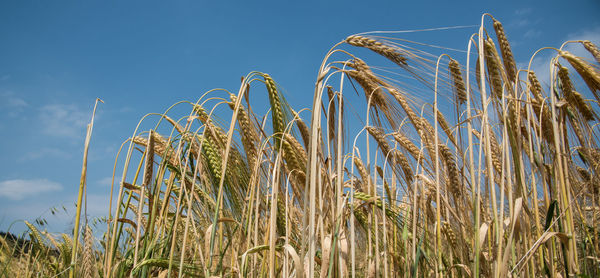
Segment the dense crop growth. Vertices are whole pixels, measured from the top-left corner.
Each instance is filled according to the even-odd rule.
[[[137,128],[123,146],[114,183],[114,194],[103,237],[95,239],[89,225],[84,225],[74,243],[72,235],[49,235],[28,222],[30,239],[26,245],[6,237],[0,239],[2,275],[63,277],[168,277],[524,277],[598,277],[600,273],[600,153],[597,110],[600,99],[600,51],[590,41],[570,41],[559,47],[542,50],[553,54],[550,77],[536,75],[530,67],[518,68],[501,23],[486,14],[479,32],[470,37],[467,51],[438,55],[418,49],[419,45],[379,33],[350,36],[329,51],[318,71],[311,110],[296,110],[285,102],[280,86],[267,73],[253,72],[244,77],[237,93],[217,90],[206,93],[196,103],[182,102],[174,106],[188,109],[189,115],[150,114],[140,122],[156,124],[148,130]],[[353,53],[366,53],[365,48],[391,61],[383,67],[372,66]],[[568,45],[585,48],[596,60],[583,59],[565,50]],[[255,111],[249,97],[268,99],[268,111]],[[363,101],[346,101],[358,91]]]

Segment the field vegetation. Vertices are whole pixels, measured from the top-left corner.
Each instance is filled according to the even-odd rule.
[[[0,240],[0,263],[2,277],[427,277],[600,277],[600,160],[598,103],[600,99],[600,50],[589,41],[569,41],[560,46],[541,49],[519,68],[500,22],[485,14],[478,32],[465,39],[466,50],[458,51],[403,40],[402,33],[369,33],[352,35],[330,49],[317,72],[312,108],[298,110],[286,102],[281,87],[268,73],[252,72],[243,77],[238,91],[212,90],[201,96],[197,102],[180,101],[161,114],[147,114],[117,154],[111,199],[102,229],[107,232],[97,239],[85,214],[85,154],[74,234],[51,234],[28,222],[27,244],[5,235]],[[537,76],[530,64],[540,52],[551,53],[550,76]],[[584,48],[594,59],[581,58],[566,50],[567,46]],[[252,103],[261,98],[269,103],[265,110]],[[361,53],[382,65],[374,66],[359,57]],[[87,127],[86,152],[94,121]],[[182,108],[190,113],[176,115]]]

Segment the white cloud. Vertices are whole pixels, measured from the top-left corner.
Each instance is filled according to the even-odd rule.
[[[43,123],[42,131],[46,134],[51,136],[73,138],[80,138],[84,136],[86,131],[85,128],[92,114],[86,112],[77,106],[73,105],[55,104],[41,106],[39,115],[42,125]]]
[[[4,197],[13,200],[21,200],[27,197],[37,195],[48,192],[57,191],[61,191],[63,187],[59,183],[47,180],[48,179],[33,179],[29,180],[17,179],[7,180],[0,182],[0,197]]]

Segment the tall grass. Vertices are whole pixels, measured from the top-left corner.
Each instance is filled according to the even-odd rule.
[[[384,37],[379,33],[354,35],[335,45],[326,55],[317,74],[312,109],[296,111],[286,102],[280,87],[268,73],[252,72],[243,78],[237,94],[222,90],[209,91],[195,103],[179,102],[162,114],[150,114],[142,119],[117,156],[122,175],[114,175],[116,199],[111,199],[105,235],[93,244],[86,228],[84,248],[69,235],[53,236],[28,223],[31,242],[23,248],[1,239],[3,276],[32,276],[35,272],[47,276],[65,276],[73,261],[79,270],[78,253],[88,265],[80,270],[87,275],[106,277],[316,277],[600,277],[600,201],[598,176],[600,155],[597,130],[600,75],[597,47],[588,41],[573,41],[543,51],[553,54],[550,77],[536,75],[530,66],[518,69],[501,22],[485,14],[479,31],[468,39],[467,53],[437,54],[427,52],[400,38]],[[390,60],[396,68],[371,66],[351,52],[362,53],[361,47]],[[565,50],[565,45],[577,45],[589,51],[597,61],[588,61]],[[255,112],[249,97],[269,99],[268,111]],[[172,118],[172,107],[189,109],[190,113],[180,118]],[[356,91],[364,97],[363,102],[349,101]],[[141,129],[155,118],[154,128]]]

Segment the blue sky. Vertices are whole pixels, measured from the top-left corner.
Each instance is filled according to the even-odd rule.
[[[482,12],[490,12],[504,24],[518,62],[525,63],[534,51],[543,46],[558,46],[567,39],[582,38],[600,44],[600,1],[573,1],[566,5],[564,1],[358,1],[275,1],[271,2],[241,1],[117,1],[4,1],[0,3],[0,154],[0,230],[6,230],[14,220],[44,217],[52,224],[47,229],[57,232],[68,231],[73,214],[50,215],[49,208],[64,206],[73,211],[80,174],[85,130],[96,96],[106,101],[99,106],[88,160],[89,212],[94,215],[106,215],[110,179],[116,154],[121,142],[131,135],[139,119],[147,113],[164,111],[170,105],[181,100],[195,101],[206,91],[216,87],[236,91],[241,77],[253,70],[269,73],[285,89],[288,102],[296,109],[310,107],[316,72],[327,49],[351,34],[376,30],[403,30],[479,24]],[[473,27],[459,32],[420,33],[410,38],[465,50],[469,35],[477,30]],[[24,225],[18,222],[11,230],[20,231]]]

